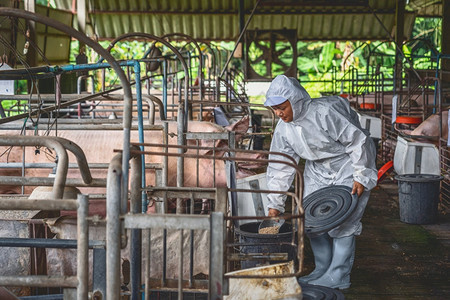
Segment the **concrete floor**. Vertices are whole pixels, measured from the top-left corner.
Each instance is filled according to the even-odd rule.
[[[350,288],[344,291],[345,299],[450,299],[450,215],[440,214],[438,224],[430,225],[413,225],[400,222],[399,216],[397,184],[387,178],[383,183],[374,189],[363,219],[363,232],[356,240],[356,256],[351,278],[352,284]],[[308,245],[306,245],[305,269],[313,270],[312,253]]]

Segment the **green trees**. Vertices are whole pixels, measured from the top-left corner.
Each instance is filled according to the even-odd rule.
[[[345,80],[351,70],[357,70],[360,77],[369,77],[376,72],[382,72],[386,78],[392,77],[396,50],[395,44],[390,41],[349,41],[305,42],[300,41],[297,43],[298,57],[297,62],[299,79],[314,96],[330,93],[338,94],[341,86],[339,81]],[[412,34],[402,47],[404,56],[403,64],[409,67],[409,61],[415,69],[432,69],[436,67],[435,58],[440,51],[441,36],[442,34],[441,19],[435,18],[416,18]]]

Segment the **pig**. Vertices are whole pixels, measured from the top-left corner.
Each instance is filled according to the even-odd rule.
[[[102,131],[58,130],[58,136],[71,140],[83,149],[89,163],[109,163],[115,154],[113,150],[122,148],[122,131]],[[199,160],[199,177],[197,178],[196,159],[186,158],[184,167],[185,171],[184,186],[198,187],[226,186],[226,180],[224,164],[223,160],[216,160],[214,174],[213,161],[207,157],[213,154],[213,150],[200,150],[199,154],[206,157]],[[72,250],[49,250],[48,262],[55,262],[55,269],[49,268],[49,274],[74,275],[76,256]],[[225,132],[232,129],[238,133],[237,139],[248,130],[248,117],[226,128],[209,122],[189,122],[189,132]],[[204,258],[208,256],[209,238],[206,232],[200,232],[194,236],[196,248],[194,260],[207,263],[195,265],[195,272],[207,274],[209,265]],[[47,149],[42,148],[38,151],[32,147],[26,147],[27,162],[54,162],[54,154]],[[161,236],[155,233],[152,237],[157,245],[152,248],[152,260],[153,264],[152,276],[160,276],[160,258],[153,256],[161,253]],[[60,219],[59,221],[49,225],[53,232],[64,238],[74,238],[76,234],[76,229],[59,229],[54,226],[62,223],[64,219]],[[169,157],[169,164],[168,169],[169,173],[168,186],[176,186],[176,157]],[[144,141],[150,143],[162,143],[162,132],[146,131]],[[214,146],[219,147],[226,146],[226,142],[222,140],[215,141],[201,140],[198,146]],[[9,161],[21,161],[22,154],[18,146],[10,152]],[[48,170],[38,169],[31,169],[27,171],[27,176],[48,176]],[[252,170],[237,168],[237,178],[245,177],[253,174]],[[179,233],[169,233],[169,244],[173,243],[176,250]],[[156,163],[162,161],[161,156],[146,155],[147,163]],[[106,170],[93,170],[93,178],[106,177]],[[104,239],[104,232],[94,231],[93,239]],[[176,122],[169,122],[169,133],[176,133]],[[138,133],[134,130],[131,135],[131,141],[138,142]],[[169,140],[169,144],[176,144],[177,136],[172,134]],[[70,170],[68,177],[79,177],[78,171]],[[178,254],[170,252],[168,256],[176,263]],[[155,185],[153,176],[147,176],[147,184]],[[162,149],[151,149],[147,146],[145,150],[162,152]],[[177,268],[173,266],[171,273],[177,275]],[[188,150],[188,154],[196,154],[197,150]],[[74,157],[69,153],[70,162],[75,162]],[[185,274],[188,269],[187,265],[183,267]],[[96,207],[97,212],[101,214],[101,208]],[[224,153],[215,152],[216,157]],[[177,152],[177,149],[170,149],[170,152]],[[6,154],[1,159],[6,162]],[[147,175],[153,175],[150,170]],[[86,193],[85,188],[79,188]],[[124,260],[127,255],[125,249]],[[254,167],[260,168],[261,164]],[[186,244],[189,239],[185,238]],[[196,144],[191,141],[191,145]],[[186,246],[184,251],[188,251]]]
[[[82,148],[85,153],[88,163],[109,163],[115,154],[113,149],[122,149],[123,131],[73,130],[57,130],[58,136],[70,140]],[[200,150],[199,154],[202,158],[199,162],[197,179],[197,160],[192,158],[185,158],[184,167],[185,171],[184,186],[193,187],[203,187],[226,186],[226,175],[223,160],[215,160],[215,174],[213,174],[214,169],[213,160],[206,157],[213,155],[213,150]],[[189,123],[189,132],[225,132],[229,130],[235,131],[237,141],[248,130],[248,116],[226,128],[209,122],[193,121]],[[54,162],[55,154],[46,149],[42,148],[38,151],[32,147],[26,147],[26,162]],[[177,157],[169,157],[168,168],[168,186],[176,186],[176,171]],[[146,131],[143,136],[146,143],[162,144],[162,133],[158,131]],[[236,177],[241,178],[253,175],[252,168],[260,168],[262,164],[251,164],[245,163],[245,169],[238,166]],[[214,147],[225,147],[228,142],[221,140],[214,141],[201,140],[198,146]],[[169,122],[169,144],[176,144],[177,138],[175,134],[177,125],[175,122]],[[41,169],[27,169],[26,176],[40,176],[47,177],[50,171]],[[9,161],[21,161],[22,154],[18,146],[10,154]],[[162,163],[162,156],[146,155],[146,163]],[[106,170],[93,169],[91,171],[94,178],[106,178]],[[154,172],[150,170],[147,174],[147,185],[155,185],[154,178]],[[131,131],[131,142],[138,142],[138,131]],[[67,177],[79,177],[78,171],[71,169]],[[162,148],[146,147],[146,151],[162,152]],[[262,155],[245,154],[243,156],[256,158]],[[69,151],[69,161],[74,163],[75,159]],[[196,154],[197,150],[188,150],[186,154]],[[82,192],[93,191],[85,188],[80,188]],[[170,148],[168,152],[177,152],[176,148]],[[215,156],[220,156],[224,154],[216,151]],[[195,141],[190,141],[188,145],[196,145]],[[5,154],[1,159],[3,163],[7,158]],[[49,135],[55,135],[53,130]],[[243,155],[237,152],[237,156]],[[0,134],[7,134],[4,132],[0,132]]]
[[[433,114],[424,121],[416,128],[411,132],[412,137],[415,135],[420,136],[435,137],[439,137],[440,134],[439,129],[439,114]],[[446,140],[448,139],[448,109],[442,112],[441,122],[442,126],[442,132],[441,137]],[[427,142],[431,142],[430,140],[423,138],[418,138],[422,141]],[[433,140],[434,143],[437,143],[437,140]]]

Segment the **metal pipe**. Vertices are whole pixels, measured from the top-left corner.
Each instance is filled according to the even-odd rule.
[[[68,165],[68,157],[66,149],[62,146],[61,141],[54,137],[47,137],[25,136],[16,136],[4,135],[0,141],[0,146],[44,146],[53,149],[57,154],[58,160],[56,174],[54,181],[52,193],[53,197],[57,199],[62,199],[63,197],[64,188],[67,175]]]
[[[414,67],[412,62],[411,61],[405,54],[401,48],[401,45],[398,45],[395,40],[391,33],[386,27],[379,17],[378,18],[377,11],[376,11],[370,5],[366,5],[377,21],[386,33],[389,38],[389,40],[393,42],[396,48],[396,55],[399,54],[407,61],[410,66],[411,69],[420,81],[422,79]],[[396,86],[395,82],[396,80],[394,75],[394,94],[396,94]]]
[[[214,199],[216,192],[216,188],[209,188],[187,187],[146,187],[145,190],[147,192],[151,195],[155,197],[163,197],[165,196],[171,198],[183,197],[187,194],[191,194],[196,199]]]
[[[141,229],[133,229],[131,232],[131,243],[130,247],[131,265],[131,300],[138,300],[140,296],[141,277],[142,253],[142,244]],[[139,214],[143,211],[142,207],[144,202],[141,183],[143,177],[142,172],[146,170],[142,170],[142,155],[133,155],[131,162],[131,182],[130,193],[131,191],[130,200],[130,214]],[[139,148],[134,146],[135,150]]]
[[[84,34],[71,27],[48,17],[14,8],[0,7],[0,16],[24,18],[25,19],[35,21],[50,26],[67,34],[77,39],[81,42],[92,48],[95,51],[102,57],[108,61],[117,74],[123,88],[125,101],[127,104],[131,103],[131,90],[130,85],[123,71],[111,54],[106,51],[103,47]],[[130,117],[131,113],[130,112],[125,121],[124,119],[124,128],[129,128],[131,121]],[[129,145],[129,139],[126,144]],[[130,110],[124,110],[125,112]]]
[[[49,287],[72,288],[76,288],[78,284],[78,280],[76,276],[58,276],[36,275],[31,275],[29,276],[0,276],[0,286],[12,286],[35,287]]]
[[[101,124],[88,124],[80,126],[66,125],[58,125],[58,130],[121,130],[123,127],[119,124],[109,124],[105,125]],[[143,125],[144,130],[151,130],[156,131],[162,129],[162,127],[158,125]],[[25,128],[34,130],[36,129],[40,130],[44,130],[48,129],[48,126],[43,124],[39,124],[35,127],[31,127],[26,126]],[[21,127],[17,126],[7,126],[2,125],[2,129],[10,129],[8,130],[22,129],[23,125]],[[138,126],[134,125],[130,127],[133,130],[137,130]]]
[[[119,123],[122,121],[115,119],[58,119],[57,122],[59,130],[59,125],[64,124],[80,125],[93,124],[112,124]],[[20,130],[23,127],[28,128],[34,124],[31,121],[27,120],[27,122],[21,121],[12,121],[5,124],[1,126],[1,130],[6,129],[11,129],[6,125],[13,124],[18,126],[16,128]],[[39,120],[42,124],[48,124],[54,121],[54,119],[41,117]],[[120,110],[114,109],[115,112]],[[20,125],[23,126],[19,128]],[[109,106],[111,105],[106,105]]]
[[[180,253],[179,258],[179,269],[178,288],[178,299],[181,300],[183,299],[183,255],[184,241],[183,243],[184,237],[184,232],[182,228],[179,232],[180,233],[179,248]]]
[[[251,13],[244,27],[240,33],[240,34],[236,42],[235,41],[235,46],[233,50],[230,54],[223,68],[219,77],[222,78],[234,54],[238,46],[238,45],[247,29],[248,26],[254,15],[256,11],[256,9],[261,1],[262,0],[258,0],[255,4]]]
[[[185,98],[183,103],[181,95],[181,89],[179,95],[179,99],[177,121],[177,134],[178,132],[177,143],[179,145],[185,145],[185,140],[184,133],[188,131],[187,118],[187,112],[184,111],[188,109],[188,97],[189,75],[189,71],[187,68],[186,63],[182,59],[182,63],[185,73],[184,83],[185,89]],[[184,158],[181,156],[177,158],[177,186],[182,187],[184,184]],[[181,200],[177,198],[177,207],[176,209],[177,213],[182,213],[181,204]],[[181,155],[182,150],[178,148],[178,151]]]
[[[158,106],[160,116],[160,120],[166,120],[166,111],[163,103],[157,96],[153,95],[146,95],[148,96],[143,96],[143,98],[147,98],[148,97],[151,101],[151,103],[157,104]],[[148,104],[151,105],[150,103]],[[151,122],[150,124],[152,124]]]
[[[268,110],[271,113],[272,117],[272,130],[275,126],[275,114],[273,110],[269,107],[267,107],[261,104],[248,103],[242,102],[222,102],[218,103],[215,101],[194,101],[192,100],[188,102],[191,104],[196,104],[201,105],[199,104],[208,105],[213,105],[215,106],[219,104],[225,106],[233,106],[252,107],[263,108]]]
[[[151,100],[149,96],[147,96],[141,95],[142,100],[145,100],[149,107],[148,121],[150,125],[154,125],[155,119],[155,103]]]
[[[144,254],[146,258],[145,263],[145,273],[144,288],[145,300],[150,300],[150,289],[149,280],[151,272],[150,267],[151,269],[151,229],[147,229],[145,232],[147,237],[147,242]]]
[[[51,72],[52,68],[51,66],[40,66],[38,67],[32,67],[25,69],[26,68],[20,69],[10,69],[2,70],[1,74],[12,75],[18,74],[27,75],[31,73],[32,74],[46,73]],[[23,16],[24,13],[23,10],[14,9],[14,12],[16,15],[19,11],[22,15],[18,17],[24,17],[22,18],[29,19],[25,16]],[[3,8],[1,13],[0,11],[0,15],[5,15],[5,12],[2,11],[7,10]],[[35,17],[40,17],[42,16],[35,14],[31,14]],[[39,20],[36,21],[40,22]],[[26,12],[29,13],[31,12]]]
[[[55,179],[47,177],[32,177],[10,176],[0,176],[0,185],[13,185],[20,186],[24,185],[31,186],[55,186]],[[106,180],[102,178],[96,179],[94,178],[91,183],[87,184],[80,179],[76,178],[67,178],[63,186],[87,187],[106,187]],[[56,199],[60,199],[62,198],[53,197]]]
[[[162,63],[163,75],[163,102],[164,108],[163,110],[164,116],[167,116],[167,88],[168,90],[167,84],[168,78],[167,65],[167,61],[165,58]],[[172,84],[172,88],[173,90],[173,86]]]
[[[178,147],[177,164],[177,187],[183,187],[184,185],[184,164],[183,149],[179,148]],[[178,214],[182,214],[183,212],[182,206],[183,204],[183,199],[181,198],[177,198],[176,203],[176,213]],[[185,145],[183,135],[179,134],[177,139],[179,145]],[[183,129],[179,127],[177,132],[183,132]],[[182,128],[182,122],[178,122],[178,123]]]
[[[172,106],[175,102],[175,98],[176,90],[177,88],[178,90],[179,82],[178,76],[172,76],[172,81],[171,98],[171,104]],[[166,115],[167,117],[168,98],[165,104],[165,109]],[[172,113],[172,119],[173,117],[173,111]]]
[[[106,69],[102,69],[102,76],[101,80],[102,84],[102,91],[106,91]]]
[[[216,55],[211,46],[207,41],[202,41],[203,44],[208,48],[212,58],[211,60],[211,64],[213,72],[213,78],[217,77],[216,76],[216,69],[215,67],[217,62]],[[212,69],[208,69],[208,79],[211,80],[210,71]]]
[[[93,179],[92,178],[87,160],[85,155],[83,151],[78,145],[71,141],[67,139],[59,137],[55,137],[55,139],[63,145],[63,147],[71,152],[75,155],[80,171],[83,181],[87,184],[91,183]]]
[[[210,263],[209,286],[209,299],[223,299],[224,275],[224,241],[225,239],[224,232],[226,232],[225,227],[224,216],[222,212],[212,212],[210,216]]]
[[[122,177],[122,166],[121,162],[122,158],[122,154],[117,154],[112,160],[108,169],[107,186],[107,209],[106,242],[106,268],[107,272],[106,277],[107,282],[106,283],[106,295],[107,299],[120,299],[120,266],[121,224],[120,220]]]
[[[50,112],[57,110],[61,111],[62,108],[66,108],[72,105],[79,103],[79,102],[89,100],[104,94],[109,93],[122,89],[123,88],[115,88],[106,92],[102,92],[94,95],[90,95],[82,97],[81,98],[79,94],[73,100],[70,100],[59,105],[57,105],[41,108],[40,111],[41,113]],[[31,114],[31,115],[35,115],[36,113],[32,111],[30,112],[29,112],[18,114],[14,116],[8,116],[10,117],[0,119],[0,124],[3,124],[11,122],[11,121],[23,119],[27,117]],[[28,98],[24,99],[25,100],[29,100],[29,95]],[[74,98],[75,97],[68,97],[70,98]]]
[[[88,299],[89,285],[89,257],[88,246],[89,242],[88,237],[89,237],[88,212],[88,199],[89,201],[88,195],[78,194],[77,198],[78,202],[77,217],[77,276],[78,280],[77,293],[77,299]]]
[[[78,249],[77,240],[71,239],[59,239],[37,238],[0,238],[0,247],[17,247],[46,248],[69,249]],[[88,244],[89,249],[98,248],[105,248],[105,244],[103,241],[91,240]],[[8,210],[13,208],[8,207],[6,208],[0,208],[0,209],[4,210]],[[76,210],[71,207],[71,209],[63,208],[60,210]],[[44,202],[39,208],[46,207]],[[72,201],[76,203],[76,200],[68,200]],[[32,210],[37,210],[37,208],[33,208]],[[47,200],[50,201],[58,201],[56,200]],[[21,208],[24,209],[29,209],[25,208]]]
[[[125,227],[129,229],[136,228],[144,229],[147,228],[157,229],[158,228],[162,229],[175,230],[187,229],[198,230],[210,230],[209,216],[205,215],[188,215],[166,214],[152,214],[150,215],[146,214],[132,215],[126,214],[124,218]]]
[[[134,60],[134,67],[136,86],[136,95],[138,122],[138,127],[139,141],[143,141],[144,140],[143,129],[143,123],[142,102],[142,96],[140,74],[141,70],[139,61]],[[142,145],[141,148],[142,150]]]
[[[35,168],[50,169],[54,167],[56,165],[53,163],[24,163],[26,164],[15,162],[9,162],[7,163],[0,163],[0,169],[15,169],[20,168],[23,166],[26,168]],[[90,168],[107,169],[108,165],[109,164],[103,163],[90,163],[92,164],[88,164]],[[78,168],[78,164],[74,163],[69,163],[68,169]]]
[[[163,39],[167,39],[175,36],[182,37],[187,40],[191,43],[193,43],[198,52],[200,57],[201,57],[202,54],[201,49],[196,40],[190,36],[186,34],[182,33],[172,33],[162,36]],[[189,74],[190,68],[187,73],[185,69],[185,84],[186,82],[185,88],[188,89],[190,83],[190,72]],[[200,58],[199,63],[199,83],[201,87],[202,81],[202,74],[201,72],[203,67],[202,65],[202,61]],[[186,116],[188,115],[187,108],[188,110],[187,102],[186,104]],[[185,91],[186,95],[186,102],[187,100],[188,90]],[[186,130],[187,128],[187,118],[185,124]],[[188,52],[188,56],[190,56],[190,52]],[[190,57],[189,59],[189,65],[190,63]]]
[[[188,102],[190,100],[193,100],[193,92],[192,85],[193,87],[192,78],[192,64],[193,66],[192,60],[192,56],[190,52],[186,52],[187,57],[187,61],[189,72],[189,80],[188,84],[189,88],[188,94],[189,96]],[[186,107],[185,108],[186,119],[190,119],[191,120],[193,118],[189,118],[189,109],[190,108]]]
[[[185,145],[185,139],[184,135],[186,128],[184,121],[185,117],[187,120],[187,118],[184,112],[184,105],[187,104],[179,100],[178,113],[177,111],[178,116],[177,123],[177,134],[178,132],[177,141],[177,145]],[[183,149],[179,148],[177,153],[180,154],[177,158],[177,178],[176,182],[178,188],[184,186],[184,159],[181,154],[184,153]],[[182,208],[182,199],[178,197],[176,205],[176,213],[179,214],[183,213]],[[185,76],[184,80],[186,85],[188,80]],[[190,75],[186,74],[187,78]],[[187,91],[185,91],[186,95],[187,97]],[[181,99],[181,92],[179,96]]]
[[[167,280],[166,281],[167,273],[167,229],[164,228],[163,231],[163,256],[162,261],[163,265],[162,269],[161,286],[164,287],[166,286]]]
[[[145,146],[157,147],[180,148],[186,150],[190,149],[197,150],[195,149],[206,150],[214,150],[222,152],[232,152],[253,154],[274,155],[281,156],[291,161],[291,163],[287,162],[283,162],[290,165],[300,173],[302,171],[296,166],[297,162],[290,156],[284,153],[271,151],[253,150],[233,149],[225,147],[204,147],[176,145],[168,145],[152,143],[145,143]],[[240,158],[225,158],[216,156],[215,159],[227,160],[227,159],[239,161],[260,161],[263,163],[267,163],[273,160],[262,159]],[[146,150],[147,154],[153,154],[173,156],[177,156],[179,153],[168,153],[162,154],[161,152],[147,151]],[[196,158],[196,155],[187,154],[183,154],[184,157],[189,157]],[[204,156],[211,159],[214,157],[208,156]],[[193,137],[194,132],[189,134]],[[136,143],[131,143],[134,145],[139,145]],[[274,160],[274,162],[280,162],[275,160]]]
[[[62,200],[58,200],[54,199],[50,200],[44,200],[22,199],[13,199],[15,198],[9,199],[1,198],[0,205],[0,210],[40,210],[44,208],[47,210],[77,210],[77,201],[68,199]]]
[[[163,265],[162,272],[161,284],[163,287],[166,285],[167,263],[167,231],[165,228],[163,231],[163,254],[162,261]],[[163,154],[163,159],[162,180],[161,185],[166,188],[168,184],[168,156]],[[166,146],[162,148],[164,149],[164,153],[168,153],[168,131],[169,126],[168,122],[163,122],[163,144]],[[168,210],[167,195],[168,194],[164,194],[163,198],[162,213],[166,214]]]
[[[199,182],[200,178],[199,174],[200,170],[200,155],[198,147],[199,147],[199,139],[196,139],[195,142],[197,147],[196,154],[198,158],[196,160],[196,186],[200,186]],[[214,183],[213,186],[215,186]],[[188,140],[188,137],[187,138]]]
[[[190,230],[189,233],[190,250],[190,254],[189,259],[190,257],[189,266],[189,288],[193,287],[193,280],[194,273],[193,275],[194,269],[194,230]],[[191,193],[190,202],[190,214],[193,215],[194,213],[194,204],[195,200],[193,196],[193,193]]]
[[[228,152],[232,151],[237,152],[252,153],[256,154],[273,155],[281,156],[287,158],[292,162],[272,159],[250,158],[225,157],[219,156],[212,157],[211,155],[207,158],[214,159],[237,161],[251,161],[265,163],[271,163],[269,162],[286,164],[295,169],[300,181],[300,185],[303,186],[303,182],[302,175],[301,171],[297,165],[297,162],[290,156],[284,153],[278,152],[267,151],[253,150],[247,150],[226,148],[204,147],[187,146],[173,145],[168,145],[148,143],[146,146],[157,147],[163,147],[183,149],[193,149],[212,150]],[[155,155],[178,156],[180,155],[187,158],[197,158],[197,156],[192,154],[169,153],[150,151],[146,151],[145,154]],[[302,195],[304,190],[300,189],[300,195]]]
[[[139,61],[135,61],[134,66],[135,77],[136,85],[136,97],[138,112],[138,129],[139,141],[144,141],[143,123],[142,104],[142,89],[140,77],[141,70]],[[145,187],[146,183],[145,172],[145,158],[143,154],[140,160],[141,164],[141,172],[139,172],[139,182],[142,184],[138,188],[139,192],[141,187]],[[142,201],[140,202],[146,203],[146,193],[141,193]],[[154,103],[150,101],[153,105],[153,122],[154,120]],[[141,144],[140,149],[142,150],[145,148]],[[138,210],[142,211],[141,208]],[[134,296],[137,297],[137,294]]]
[[[114,88],[114,89],[96,93],[94,94],[61,94],[61,98],[60,101],[64,100],[66,101],[74,101],[72,100],[85,101],[89,100],[110,101],[123,100],[123,96],[119,94],[112,94],[113,92],[122,89],[120,88]],[[16,95],[0,95],[0,101],[3,100],[30,101],[28,100],[34,101],[43,100],[44,102],[49,101],[53,101],[57,100],[54,94],[39,94],[39,98],[36,94],[20,94]],[[61,119],[60,121],[70,120],[73,121],[80,121],[75,119]],[[73,102],[70,104],[74,104]]]
[[[109,52],[118,41],[132,37],[142,37],[154,40],[161,43],[169,48],[175,55],[179,60],[182,66],[185,73],[185,77],[188,81],[185,81],[185,100],[187,103],[188,97],[187,98],[188,85],[189,75],[187,66],[185,61],[183,57],[180,52],[167,41],[162,37],[157,36],[145,33],[129,33],[122,35],[117,38],[111,42],[107,49]],[[183,114],[177,115],[183,120]],[[182,98],[180,93],[180,103]],[[185,124],[188,120],[184,120]],[[184,127],[187,128],[187,124]]]
[[[168,157],[167,155],[163,155],[162,179],[161,186],[163,187],[167,187],[168,185]],[[163,125],[163,143],[164,147],[163,148],[165,153],[168,153],[168,146],[167,148],[168,142],[168,130],[169,125],[168,122],[164,122]],[[164,197],[163,202],[163,208],[162,212],[167,214],[167,197]]]
[[[236,152],[257,153],[275,155],[284,157],[290,160],[292,162],[272,159],[255,159],[247,158],[225,157],[215,157],[215,159],[235,161],[251,161],[263,163],[281,163],[289,166],[296,170],[296,185],[295,195],[297,195],[295,199],[299,215],[303,215],[302,194],[303,196],[303,180],[301,171],[298,167],[297,162],[291,157],[283,153],[277,152],[260,151],[223,148],[216,148],[216,150],[221,150],[225,152],[235,151]],[[303,234],[304,226],[303,222],[299,222],[298,226],[299,230],[297,232],[299,244],[298,243],[299,263],[299,270],[302,270],[303,266]],[[199,156],[188,154],[171,153],[153,152],[146,152],[147,154],[156,155],[176,156],[181,155],[190,158],[196,158]],[[211,150],[215,147],[203,147],[171,145],[167,145],[167,147],[183,149],[206,149]],[[266,193],[278,193],[281,191],[259,191]],[[153,144],[147,144],[150,146],[163,146],[165,145]],[[231,192],[238,192],[243,190],[230,189]]]
[[[81,80],[88,78],[92,79],[91,80],[92,88],[92,94],[94,94],[95,88],[94,81],[94,77],[91,75],[82,75],[77,78],[77,94],[81,94]]]

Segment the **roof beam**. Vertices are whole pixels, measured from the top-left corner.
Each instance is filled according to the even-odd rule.
[[[99,10],[90,10],[88,14],[97,15],[103,14],[126,15],[238,15],[238,11],[191,11],[139,11],[107,10]],[[304,14],[306,15],[319,14],[369,14],[373,13],[367,8],[363,9],[355,9],[351,8],[341,9],[336,9],[308,8],[310,9],[296,10],[270,10],[260,10],[255,13],[255,15],[271,15],[275,14],[292,15],[299,15]],[[378,14],[395,14],[395,9],[377,9],[379,10],[373,10]],[[249,14],[251,12],[245,12],[245,14]]]
[[[344,1],[324,0],[279,0],[281,1],[275,0],[266,0],[261,3],[261,6],[282,6],[293,7],[316,6],[368,6],[368,0],[348,0]]]

